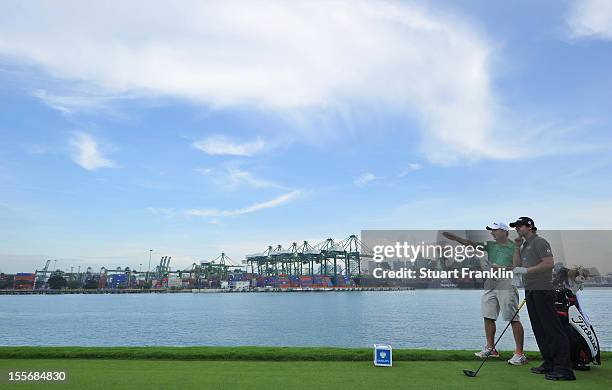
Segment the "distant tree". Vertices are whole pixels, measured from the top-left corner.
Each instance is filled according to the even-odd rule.
[[[0,275],[0,289],[11,289],[13,281],[6,275],[3,273],[1,274]]]
[[[79,289],[82,287],[82,283],[78,280],[76,279],[72,279],[67,282],[67,287],[70,289]]]
[[[152,285],[152,282],[151,281],[147,281],[145,282],[141,285],[141,289],[151,289]]]
[[[61,272],[55,271],[57,272],[52,273],[47,282],[48,285],[50,289],[54,289],[55,290],[65,288],[68,284],[66,280]]]
[[[83,288],[86,289],[97,289],[99,286],[99,279],[95,278],[96,277],[86,278]]]

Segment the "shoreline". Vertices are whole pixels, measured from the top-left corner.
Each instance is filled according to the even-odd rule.
[[[239,289],[121,289],[87,290],[83,289],[67,290],[0,290],[0,295],[49,295],[72,294],[147,294],[162,293],[160,294],[171,293],[244,293],[277,292],[323,292],[346,291],[411,291],[416,289],[413,287],[339,287],[317,288],[271,288],[259,287],[261,288]]]
[[[434,290],[475,290],[482,291],[482,288],[435,287],[425,288],[421,288],[409,286],[403,287],[339,287],[317,288],[271,288],[263,287],[244,289],[147,289],[114,289],[92,290],[79,289],[73,290],[0,290],[0,295],[67,295],[77,294],[92,295],[108,294],[112,295],[117,294],[161,294],[194,293],[198,294],[223,293],[267,293],[272,292],[293,293],[348,292],[346,291],[357,292],[397,291]],[[587,290],[600,289],[607,289],[612,288],[612,285],[608,286],[590,286]]]

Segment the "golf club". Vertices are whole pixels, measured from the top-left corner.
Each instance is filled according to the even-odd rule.
[[[518,308],[515,313],[502,332],[498,338],[495,342],[492,349],[495,349],[498,343],[508,328],[523,306],[526,303],[527,295],[523,300],[518,307]],[[487,354],[483,360],[479,367],[476,371],[469,370],[467,369],[463,369],[463,372],[466,376],[471,377],[476,377],[478,373],[485,363],[490,355],[491,354]]]

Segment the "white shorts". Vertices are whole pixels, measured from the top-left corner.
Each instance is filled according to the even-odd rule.
[[[497,280],[494,288],[486,290],[483,294],[481,302],[481,307],[482,317],[494,320],[496,321],[501,310],[502,318],[505,321],[510,321],[518,310],[519,298],[518,289],[511,285],[511,280]],[[518,321],[521,319],[517,313],[513,321]]]

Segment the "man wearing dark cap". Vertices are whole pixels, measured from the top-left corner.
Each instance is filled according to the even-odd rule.
[[[538,374],[545,374],[545,378],[549,380],[575,380],[570,361],[570,345],[561,323],[555,312],[554,305],[554,293],[552,283],[552,270],[554,266],[554,260],[550,244],[537,234],[537,229],[533,220],[528,217],[521,217],[509,226],[515,228],[519,236],[515,241],[516,246],[513,258],[514,274],[523,274],[523,279],[525,286],[528,311],[533,331],[540,351],[544,361],[541,366],[532,368],[531,371]]]

